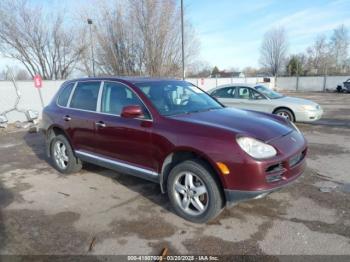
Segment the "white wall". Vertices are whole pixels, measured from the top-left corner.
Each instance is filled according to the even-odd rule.
[[[334,90],[336,86],[350,78],[350,76],[335,76],[327,77],[324,85],[324,77],[320,76],[321,77],[299,77],[298,91],[323,91],[324,86],[327,89]],[[27,110],[30,109],[41,112],[42,108],[39,96],[38,91],[34,86],[33,81],[18,81],[17,84],[22,95],[19,104],[19,108]],[[207,91],[220,85],[235,83],[256,83],[263,82],[263,78],[219,78],[193,79],[191,78],[186,80]],[[0,114],[14,106],[16,98],[16,93],[12,81],[0,81]],[[60,86],[65,81],[43,81],[43,86],[41,89],[45,105],[48,104]],[[295,91],[297,84],[297,77],[278,77],[276,83],[276,90],[288,90]],[[22,121],[26,120],[24,114],[17,112],[12,112],[7,115],[9,122]],[[271,88],[275,88],[275,79],[270,77],[271,83],[264,83]]]
[[[21,94],[21,98],[19,103],[18,108],[26,110],[31,109],[36,111],[41,112],[42,108],[38,91],[34,86],[33,81],[17,81],[17,85]],[[15,106],[16,96],[16,92],[12,82],[10,81],[0,81],[0,114],[6,110],[10,109]],[[43,81],[43,86],[41,89],[42,94],[45,105],[49,103],[54,95],[57,91],[60,86],[64,81]],[[21,121],[25,121],[26,119],[25,115],[21,113],[14,111],[6,115],[10,123],[18,120]]]
[[[297,77],[277,77],[276,84],[277,90],[285,90],[296,91],[294,90],[303,91],[324,91],[324,89],[334,90],[338,85],[350,78],[350,76],[327,76],[326,78],[323,76],[316,76],[314,77],[299,77],[299,81],[297,86]]]
[[[263,78],[249,77],[245,78],[197,78],[193,78],[185,79],[188,81],[196,85],[206,91],[207,91],[216,87],[216,86],[229,84],[236,83],[249,83],[254,84],[263,82]],[[270,83],[266,83],[264,84],[271,87],[269,88],[274,88],[274,78],[271,78],[271,82]]]

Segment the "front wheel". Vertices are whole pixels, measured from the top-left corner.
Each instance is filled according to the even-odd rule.
[[[202,163],[198,161],[189,160],[176,165],[171,171],[167,183],[168,196],[175,211],[178,215],[192,222],[199,223],[205,223],[217,216],[223,207],[223,198],[218,184],[206,166]]]
[[[292,122],[295,122],[295,119],[293,113],[292,114],[291,110],[284,108],[282,108],[277,110],[273,113],[275,114],[285,118]]]

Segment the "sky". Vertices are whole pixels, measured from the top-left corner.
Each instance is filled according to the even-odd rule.
[[[350,0],[246,0],[242,1],[228,0],[212,1],[214,0],[184,0],[187,11],[187,16],[191,21],[196,31],[201,43],[201,57],[212,65],[216,65],[222,68],[236,67],[242,69],[248,66],[259,67],[259,51],[264,34],[268,30],[272,28],[281,26],[285,28],[289,42],[289,53],[297,53],[302,52],[313,43],[314,39],[320,34],[331,35],[334,28],[341,24],[345,25],[350,29]]]
[[[302,52],[313,43],[314,39],[320,34],[331,35],[334,28],[342,24],[350,28],[350,0],[243,0],[184,0],[186,20],[191,21],[200,44],[199,59],[207,62],[213,66],[217,65],[221,69],[237,68],[242,69],[248,66],[259,67],[259,51],[264,33],[272,28],[281,26],[285,28],[289,42],[289,54]],[[64,5],[68,8],[75,8],[82,4],[94,3],[93,1],[81,0],[52,0],[28,0],[34,3],[44,3],[46,7],[54,7],[58,5]],[[5,64],[13,64],[8,59],[0,58],[0,71]]]

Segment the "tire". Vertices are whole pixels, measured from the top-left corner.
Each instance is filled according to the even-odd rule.
[[[52,161],[53,165],[55,168],[57,170],[61,173],[66,174],[70,174],[75,173],[80,171],[82,167],[82,163],[80,159],[75,156],[69,142],[65,136],[63,135],[57,135],[51,140],[50,147],[50,154]],[[56,149],[59,148],[59,150]]]
[[[281,108],[279,109],[275,111],[274,110],[274,114],[278,115],[287,119],[292,122],[295,122],[295,118],[291,110],[290,110],[286,108]]]
[[[205,223],[216,217],[219,214],[223,207],[223,197],[217,181],[215,180],[210,171],[205,164],[199,161],[191,160],[187,160],[175,166],[170,173],[167,182],[167,188],[169,199],[175,212],[180,216],[185,219],[195,223]],[[191,180],[189,175],[193,178]],[[183,203],[185,207],[182,206]]]

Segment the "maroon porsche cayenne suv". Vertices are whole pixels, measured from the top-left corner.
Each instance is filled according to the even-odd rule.
[[[172,205],[177,214],[193,222],[206,222],[216,216],[224,206],[249,199],[262,197],[288,184],[301,175],[304,169],[307,146],[305,139],[294,124],[278,116],[257,112],[226,108],[202,90],[185,81],[144,78],[85,78],[65,82],[50,104],[43,111],[42,127],[46,137],[48,154],[55,168],[62,173],[67,174],[80,171],[83,162],[89,162],[127,174],[137,176],[160,184],[162,193],[167,192]]]

